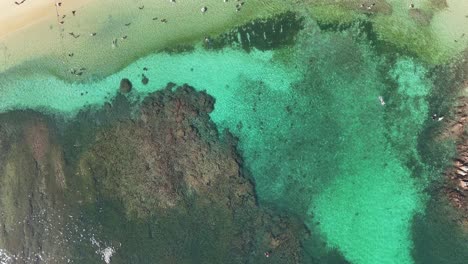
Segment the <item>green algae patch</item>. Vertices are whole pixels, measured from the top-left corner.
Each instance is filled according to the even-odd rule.
[[[347,24],[351,23],[357,19],[365,18],[365,16],[354,11],[355,10],[350,10],[346,8],[339,5],[322,5],[313,5],[307,8],[311,16],[320,23],[325,24]]]
[[[297,14],[292,12],[285,12],[267,19],[257,19],[236,28],[228,32],[206,40],[204,46],[209,49],[219,49],[231,46],[240,47],[248,52],[253,49],[257,49],[263,51],[276,49],[293,45],[295,38],[300,30],[303,29],[303,18]]]
[[[399,18],[381,16],[376,18],[375,17],[374,28],[378,34],[380,39],[387,42],[392,43],[404,51],[407,51],[416,55],[422,59],[434,64],[439,64],[456,55],[445,49],[429,27],[425,26],[418,26],[413,22],[405,23]]]
[[[342,29],[339,25],[349,25],[363,20],[371,22],[374,30],[380,40],[394,45],[403,53],[408,53],[416,56],[431,64],[438,64],[445,63],[460,53],[466,45],[468,39],[461,37],[466,34],[466,26],[454,26],[452,21],[462,21],[461,14],[457,10],[461,9],[459,2],[452,8],[459,8],[451,11],[455,13],[453,18],[447,19],[447,3],[443,1],[416,1],[414,9],[398,1],[377,1],[373,2],[359,1],[340,1],[331,3],[327,1],[305,3],[311,16],[316,20],[319,25],[325,25],[329,28]],[[444,22],[441,17],[445,18]]]

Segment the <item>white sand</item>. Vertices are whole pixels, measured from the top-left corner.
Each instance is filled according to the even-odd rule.
[[[53,0],[35,0],[34,6],[31,0],[27,0],[21,7],[2,1],[1,13],[9,13],[10,21],[8,26],[0,27],[0,72],[28,60],[40,58],[42,62],[33,70],[44,69],[67,78],[71,68],[86,68],[88,73],[98,76],[104,76],[114,72],[144,54],[164,48],[169,44],[186,43],[192,41],[201,41],[205,35],[220,33],[226,29],[256,17],[264,16],[281,10],[286,5],[280,0],[245,0],[245,4],[240,12],[236,12],[237,1],[232,0],[226,3],[222,0],[206,0],[200,1],[182,0],[172,3],[168,0],[133,0],[125,1],[103,0],[73,0],[63,1],[62,7],[58,8],[60,16],[66,15],[63,25],[59,25]],[[117,38],[117,48],[112,48],[112,40]],[[207,5],[208,9],[203,15],[200,8]],[[71,10],[77,10],[76,16],[71,15]],[[81,37],[75,38],[70,35],[71,32]],[[160,19],[167,19],[168,23],[163,23]],[[96,31],[96,36],[89,36]],[[9,20],[1,15],[4,21]],[[81,78],[90,77],[85,74]],[[139,6],[145,6],[140,11]],[[127,39],[121,40],[124,35]],[[130,26],[124,25],[131,22]]]
[[[129,0],[125,1],[105,0],[62,0],[62,6],[56,9],[54,4],[56,0],[28,0],[18,7],[13,0],[0,1],[0,73],[28,60],[36,60],[28,67],[34,67],[33,71],[47,71],[69,80],[81,80],[94,76],[99,77],[106,76],[120,69],[141,56],[177,44],[185,44],[203,40],[204,36],[221,33],[227,29],[257,17],[264,17],[290,8],[294,1],[276,0],[245,0],[245,4],[240,12],[236,12],[237,1],[230,0],[226,3],[222,0],[176,0],[175,4],[167,0]],[[449,7],[435,15],[431,26],[438,36],[444,47],[450,50],[462,50],[468,42],[468,13],[467,0],[447,0]],[[409,20],[408,9],[409,3],[413,2],[417,5],[427,5],[429,0],[386,0],[394,6],[392,15],[401,20]],[[78,69],[83,67],[87,69],[83,76],[69,75],[72,68]],[[203,15],[200,10],[204,5],[209,9]],[[117,47],[113,49],[111,42],[117,38]],[[64,25],[58,24],[64,14]],[[71,32],[81,37],[75,38],[70,35]],[[71,14],[71,10],[76,10],[76,17]],[[168,23],[162,23],[160,19],[167,19]],[[93,37],[89,35],[94,32],[98,34]],[[360,0],[350,0],[357,4]],[[120,38],[127,35],[125,41]],[[138,6],[145,6],[141,11]],[[126,23],[132,23],[127,28]],[[466,37],[461,37],[464,32]],[[300,4],[295,8],[301,8]]]
[[[4,38],[9,34],[17,31],[21,29],[35,24],[45,19],[56,19],[57,9],[55,4],[56,0],[27,0],[20,5],[16,5],[14,0],[5,0],[0,2],[0,39]],[[60,8],[62,12],[69,12],[73,9],[79,8],[81,6],[86,4],[90,0],[62,0],[62,5]]]

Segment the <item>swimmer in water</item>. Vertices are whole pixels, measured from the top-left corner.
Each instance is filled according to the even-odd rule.
[[[379,96],[378,98],[382,106],[384,106],[385,105],[385,101],[384,101],[382,96]]]

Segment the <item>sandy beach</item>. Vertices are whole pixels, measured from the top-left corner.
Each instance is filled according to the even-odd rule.
[[[287,10],[302,8],[302,4],[284,1],[247,0],[238,9],[239,1],[206,0],[201,2],[185,0],[159,0],[155,1],[139,0],[120,2],[109,0],[71,0],[61,1],[58,7],[55,0],[27,0],[18,6],[12,0],[0,2],[0,72],[19,65],[22,75],[31,71],[27,68],[34,67],[34,73],[40,69],[70,81],[104,77],[124,67],[139,57],[168,48],[200,42],[207,36],[213,36],[256,18],[269,16]],[[439,49],[455,51],[446,56],[451,56],[464,49],[468,41],[468,19],[465,13],[466,2],[462,0],[447,0],[447,7],[437,10],[428,29],[435,33]],[[369,19],[381,22],[379,28],[388,31],[388,21],[398,21],[411,26],[413,22],[409,14],[409,5],[405,2],[389,0],[393,11],[389,13],[377,13]],[[419,0],[413,1],[417,8],[427,8],[434,0]],[[344,2],[351,13],[357,10],[354,6],[360,6],[360,0]],[[70,75],[70,70],[86,68],[86,73],[79,76]],[[305,1],[304,5],[310,5],[312,9],[318,3],[330,4],[326,1],[309,2]],[[385,38],[386,32],[377,32]],[[34,63],[22,64],[26,61],[34,61]],[[202,7],[206,7],[206,12],[202,12]]]
[[[220,33],[234,26],[239,25],[254,18],[267,16],[283,10],[286,5],[276,1],[270,1],[266,4],[261,1],[249,0],[236,12],[237,1],[224,2],[217,0],[207,0],[203,2],[158,0],[159,1],[136,1],[116,2],[111,0],[95,1],[62,1],[62,5],[56,8],[54,1],[40,0],[33,3],[25,2],[19,6],[9,2],[0,4],[2,16],[0,30],[0,72],[29,60],[40,59],[40,64],[46,67],[48,71],[69,80],[69,71],[74,68],[85,68],[96,77],[101,77],[114,72],[137,58],[149,53],[166,48],[168,44],[179,45],[202,41],[205,36]],[[206,12],[200,11],[204,7],[208,7]],[[3,12],[9,15],[3,17]],[[76,11],[74,16],[72,10]]]
[[[90,0],[85,0],[81,1],[77,0],[57,1],[53,0],[43,0],[29,1],[27,0],[20,4],[15,4],[15,1],[4,1],[0,2],[0,8],[1,12],[0,21],[0,39],[6,38],[8,34],[15,32],[24,28],[35,24],[43,20],[52,19],[57,18],[57,12],[60,7],[60,12],[69,12],[73,9],[77,9],[86,4]],[[59,7],[58,3],[63,3]],[[16,2],[20,3],[21,1]]]

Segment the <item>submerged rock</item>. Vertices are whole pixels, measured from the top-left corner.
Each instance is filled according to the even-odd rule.
[[[267,50],[278,48],[293,44],[298,33],[303,27],[303,18],[292,12],[286,12],[270,18],[268,19],[258,19],[245,24],[225,33],[213,38],[206,37],[204,43],[204,47],[210,49],[220,49],[228,45],[236,45],[247,51],[251,51],[252,49]],[[241,5],[239,2],[237,11],[241,9]]]
[[[36,113],[28,112],[13,112],[0,115],[0,227],[0,249],[10,256],[14,256],[15,262],[19,264],[40,263],[66,263],[66,257],[68,253],[68,243],[64,235],[65,222],[64,203],[64,197],[66,186],[63,155],[47,118]],[[2,258],[0,253],[0,263]]]
[[[300,263],[300,235],[303,226],[288,217],[278,217],[273,213],[269,213],[257,206],[253,185],[245,174],[242,164],[242,159],[236,150],[237,140],[227,129],[220,134],[209,115],[213,110],[215,99],[204,92],[199,92],[187,85],[175,88],[171,82],[164,90],[155,92],[144,99],[140,108],[140,114],[137,119],[119,122],[97,134],[97,139],[82,157],[80,162],[83,171],[89,172],[82,175],[84,182],[96,181],[96,187],[103,199],[110,199],[122,204],[129,221],[148,221],[158,219],[157,223],[151,223],[150,238],[166,230],[176,230],[165,238],[158,236],[160,241],[152,252],[160,259],[162,253],[169,251],[186,255],[183,244],[173,244],[171,237],[183,236],[186,241],[197,241],[197,248],[207,252],[200,260],[202,264],[209,260],[215,263],[259,263],[265,259],[263,251],[272,251],[269,263],[283,263],[281,259],[287,259],[292,263]],[[204,244],[199,241],[216,240],[218,244]],[[199,231],[193,233],[193,228]],[[194,258],[189,254],[188,259]]]
[[[149,80],[143,73],[142,78],[142,83],[143,85],[147,85],[149,81]]]
[[[243,167],[243,161],[237,150],[237,138],[227,130],[220,132],[209,115],[214,109],[215,99],[205,92],[199,92],[187,85],[178,87],[170,82],[165,89],[149,94],[137,109],[133,109],[126,96],[119,93],[112,103],[100,109],[87,109],[79,113],[73,121],[56,125],[54,119],[31,112],[16,112],[0,115],[0,227],[0,254],[18,257],[17,263],[91,263],[148,263],[155,258],[161,263],[284,263],[302,263],[300,242],[305,232],[301,222],[290,216],[282,215],[258,206],[253,185]],[[139,109],[139,116],[130,114]]]
[[[461,223],[465,226],[465,230],[468,234],[468,151],[468,134],[466,128],[468,124],[468,97],[461,97],[457,99],[457,104],[454,110],[453,117],[446,121],[445,127],[446,127],[442,134],[442,139],[448,139],[453,140],[457,143],[455,160],[452,167],[448,168],[445,173],[447,181],[447,183],[444,191],[454,207],[458,209],[463,219]]]
[[[125,78],[121,80],[120,85],[119,91],[124,94],[129,93],[132,89],[132,84],[129,79]]]
[[[409,12],[410,17],[417,23],[420,25],[424,26],[428,26],[431,22],[433,15],[433,14],[423,10],[416,8],[412,9],[410,9]]]
[[[254,205],[253,187],[242,175],[242,171],[238,163],[240,159],[233,148],[235,143],[234,137],[226,130],[221,138],[208,114],[214,109],[214,98],[203,92],[197,92],[189,86],[183,86],[173,91],[170,84],[167,89],[153,93],[143,101],[139,120],[124,122],[103,132],[88,153],[87,162],[93,171],[107,171],[97,178],[99,182],[109,195],[123,201],[128,214],[144,218],[161,210],[180,206],[189,198],[188,194],[197,194],[205,198],[224,205],[240,203],[239,197],[244,197],[242,201]]]

